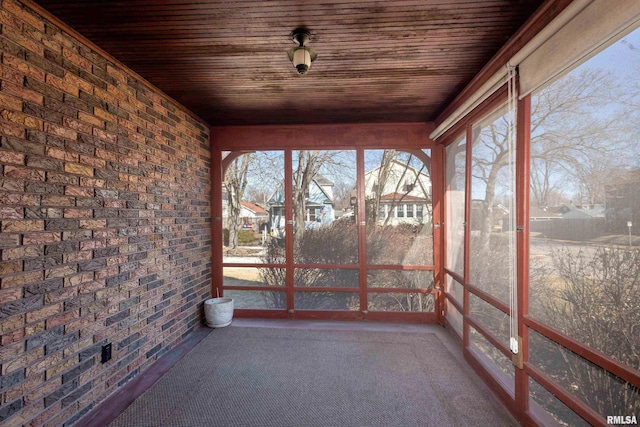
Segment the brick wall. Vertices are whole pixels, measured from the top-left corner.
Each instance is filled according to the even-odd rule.
[[[201,323],[202,301],[210,296],[211,258],[208,127],[113,60],[100,54],[89,44],[73,36],[15,0],[0,0],[0,371],[0,425],[70,425],[152,363]],[[101,346],[113,342],[113,360],[100,364]]]

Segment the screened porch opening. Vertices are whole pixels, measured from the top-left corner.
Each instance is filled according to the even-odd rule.
[[[404,1],[325,0],[321,2],[181,0],[108,1],[104,0],[0,0],[0,426],[344,426],[576,426],[639,425],[640,411],[640,0],[508,0]],[[286,54],[301,30],[318,56],[306,74],[300,76]],[[207,327],[204,308],[217,296],[234,300],[233,322],[223,327]]]

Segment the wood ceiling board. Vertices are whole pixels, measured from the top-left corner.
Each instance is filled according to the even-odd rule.
[[[248,125],[282,123],[414,122],[434,120],[536,9],[543,0],[468,0],[452,2],[441,0],[407,0],[388,2],[357,0],[324,0],[320,2],[300,2],[296,0],[256,1],[170,0],[105,1],[35,0],[43,7],[212,125]],[[310,45],[320,56],[306,76],[299,77],[285,54],[293,46],[288,34],[298,26],[306,26],[312,34]]]

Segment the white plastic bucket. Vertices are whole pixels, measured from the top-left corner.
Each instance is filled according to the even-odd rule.
[[[212,298],[204,301],[205,316],[207,325],[212,328],[220,328],[229,325],[232,321],[234,307],[233,298],[218,297],[220,298]]]

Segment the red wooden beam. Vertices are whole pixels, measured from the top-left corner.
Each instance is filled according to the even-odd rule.
[[[517,299],[518,335],[521,339],[519,351],[522,362],[528,362],[529,348],[528,329],[524,324],[524,316],[528,315],[529,301],[529,213],[530,195],[530,134],[531,102],[530,95],[518,102],[517,111],[516,165],[516,222],[518,229],[516,234],[517,260]],[[528,377],[524,371],[516,365],[515,374],[515,388],[516,406],[519,414],[525,414],[529,407],[529,386]]]
[[[475,286],[468,283],[466,287],[465,285],[465,290],[467,290],[471,293],[493,306],[503,312],[509,315],[511,311],[509,307],[503,302]]]
[[[359,293],[360,312],[364,314],[368,312],[367,275],[367,259],[366,226],[365,183],[365,154],[364,149],[360,148],[356,152],[356,171],[357,175],[356,184],[356,189],[357,201],[355,215],[358,239],[358,263],[360,267],[359,278]]]
[[[587,360],[626,381],[636,387],[640,388],[640,372],[629,367],[596,350],[591,349],[584,344],[550,327],[539,321],[527,316],[524,319],[524,324],[547,338],[557,343]]]
[[[441,324],[444,324],[444,276],[443,272],[444,260],[444,252],[442,248],[444,242],[442,225],[444,216],[444,198],[445,178],[444,174],[445,152],[443,146],[436,146],[431,149],[432,159],[431,175],[432,181],[432,208],[433,216],[432,220],[433,228],[433,261],[435,269],[434,274],[434,287],[437,291],[435,308]]]
[[[445,292],[444,294],[445,296],[454,307],[462,314],[463,310],[463,306],[450,294]]]
[[[467,286],[469,279],[469,268],[470,258],[469,254],[470,242],[470,228],[471,200],[471,186],[472,166],[471,162],[472,156],[472,123],[466,124],[465,167],[465,196],[464,229],[463,268],[463,281],[460,283],[464,283],[463,292],[463,348],[466,349],[469,345],[469,329],[467,320],[469,313],[469,290]]]
[[[428,136],[434,128],[433,123],[371,123],[369,124],[326,124],[292,125],[236,126],[221,126],[211,128],[212,143],[222,150],[244,151],[288,149],[353,149],[357,147],[378,148],[406,148],[421,149],[433,143]]]
[[[507,359],[511,360],[511,356],[512,354],[505,344],[502,343],[498,338],[469,316],[465,316],[468,323],[471,326],[476,330],[481,333],[484,337],[488,341],[502,353],[504,354]]]
[[[599,414],[583,402],[575,397],[557,384],[545,374],[529,363],[525,363],[524,366],[526,373],[533,379],[545,388],[567,406],[592,425],[605,425],[605,419]]]
[[[285,274],[287,309],[290,314],[294,312],[294,293],[293,289],[294,283],[294,241],[293,218],[293,211],[292,194],[293,188],[292,151],[288,149],[284,151],[284,188],[285,210],[285,248],[286,270]]]
[[[422,266],[414,265],[403,265],[397,264],[393,265],[371,264],[366,264],[366,270],[391,270],[414,271],[437,271],[436,267],[433,265],[426,265]]]
[[[446,268],[444,268],[445,273],[449,275],[457,282],[462,286],[464,287],[464,278],[455,272],[450,270]]]
[[[223,177],[221,165],[222,165],[222,152],[215,145],[210,144],[211,159],[210,170],[210,185],[211,199],[210,197],[211,215],[211,236],[212,276],[211,291],[213,296],[223,295],[223,291],[222,287],[223,281],[223,251],[222,244],[223,240],[222,231],[222,189]]]

